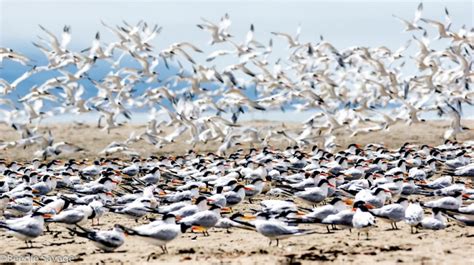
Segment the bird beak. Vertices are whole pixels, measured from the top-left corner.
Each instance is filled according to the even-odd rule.
[[[365,206],[369,209],[374,209],[375,208],[372,204],[366,203],[365,202]]]
[[[255,190],[251,187],[245,186],[247,187],[244,187],[245,190]]]
[[[333,187],[331,188],[336,188],[336,186],[332,184],[328,183],[328,186]]]
[[[182,218],[182,217],[178,215],[177,217],[176,215],[176,221],[180,221]]]
[[[232,213],[232,209],[228,207],[225,207],[221,208],[221,213]]]
[[[178,179],[174,179],[170,182],[177,184],[181,184],[184,182]]]
[[[46,214],[48,213],[44,214],[43,213],[43,217],[49,219],[47,218],[51,218],[54,216],[51,214]]]
[[[347,199],[343,199],[343,202],[347,205],[352,205],[353,204],[353,200],[349,198],[345,198]]]
[[[466,194],[462,194],[462,196],[463,198],[470,199],[470,198],[469,194],[465,193]]]
[[[215,200],[210,198],[207,198],[207,201],[210,202],[215,202]]]
[[[297,211],[296,215],[299,216],[305,216],[305,213],[301,211]]]
[[[39,193],[39,190],[35,189],[32,189],[32,193]]]
[[[111,192],[105,192],[106,195],[110,196],[114,196],[115,195]]]
[[[245,215],[241,217],[243,218],[241,219],[249,220],[253,220],[257,218],[253,215]]]

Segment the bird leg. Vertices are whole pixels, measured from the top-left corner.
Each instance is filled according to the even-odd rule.
[[[269,245],[270,247],[272,243],[272,239],[271,241],[270,239],[268,247]]]
[[[413,226],[411,226],[411,234],[413,234],[414,233],[413,228]]]
[[[366,231],[366,240],[369,240],[369,231]]]
[[[149,254],[147,258],[147,262],[153,257],[155,253],[150,253],[152,254]]]
[[[396,221],[394,224],[396,230],[400,229],[397,227]]]
[[[360,232],[358,232],[357,234],[357,238],[359,241],[360,237]]]
[[[277,244],[276,245],[278,248],[279,244],[279,239],[276,239]]]

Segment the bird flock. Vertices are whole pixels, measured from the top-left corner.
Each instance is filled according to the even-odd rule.
[[[389,226],[392,231],[410,227],[410,233],[417,233],[419,229],[440,230],[447,228],[449,222],[459,227],[474,226],[474,141],[457,142],[456,136],[469,129],[461,124],[463,106],[473,104],[474,93],[470,88],[473,78],[471,53],[474,49],[474,30],[463,26],[455,30],[447,9],[444,23],[423,17],[423,5],[419,4],[413,20],[396,17],[412,35],[403,47],[394,51],[386,47],[352,47],[340,50],[322,37],[316,42],[302,42],[299,27],[295,34],[271,31],[272,39],[265,41],[257,38],[253,24],[242,41],[232,34],[230,17],[227,13],[217,23],[203,18],[197,27],[211,36],[209,47],[217,50],[210,52],[202,64],[195,57],[205,51],[188,41],[175,43],[158,52],[152,43],[163,28],[140,21],[135,26],[125,22],[117,26],[101,23],[117,40],[105,44],[99,31],[88,48],[74,52],[68,46],[72,39],[72,28],[64,26],[61,37],[40,25],[42,35],[33,44],[47,57],[47,65],[35,65],[35,61],[9,48],[0,48],[0,63],[6,60],[21,64],[29,70],[13,80],[0,79],[0,122],[19,133],[19,140],[0,142],[0,150],[37,146],[37,150],[28,161],[10,161],[0,157],[0,233],[10,233],[31,248],[33,241],[47,233],[86,238],[102,251],[111,252],[125,245],[125,235],[158,246],[164,254],[168,253],[167,244],[187,233],[210,238],[215,230],[237,231],[248,230],[266,237],[271,245],[287,238],[350,231],[358,240],[370,238],[371,228]],[[98,113],[97,129],[111,132],[130,122],[138,111],[146,111],[152,117],[143,131],[136,129],[127,139],[112,142],[96,155],[102,158],[62,158],[86,149],[71,142],[55,142],[55,137],[43,121],[49,117],[65,114],[74,119],[88,113]],[[450,116],[452,123],[444,133],[445,143],[437,146],[405,144],[393,150],[379,144],[349,145],[336,151],[335,132],[343,130],[352,136],[378,131],[388,132],[398,121],[410,124],[426,122],[422,115],[429,112]],[[314,115],[303,123],[297,133],[269,127],[257,128],[241,122],[242,113],[256,111],[265,112],[287,109],[294,111],[313,111]],[[186,154],[142,157],[131,145],[141,140],[158,149],[183,142],[193,147]],[[32,87],[14,101],[12,95],[33,76],[43,72],[54,76]],[[273,42],[278,40],[288,43],[287,58],[273,59]],[[218,149],[204,154],[194,151],[196,144],[218,143]],[[234,57],[238,62],[219,69],[213,64],[224,57]],[[93,70],[108,66],[109,73],[97,78]],[[114,224],[110,230],[99,227],[104,218]],[[177,71],[163,78],[160,66]],[[414,41],[418,52],[412,56],[406,52]],[[430,40],[444,45],[444,49],[434,50]],[[405,74],[411,62],[416,70],[412,75]],[[288,144],[271,147],[269,141],[280,141]],[[437,31],[437,37],[430,39],[428,32]],[[238,148],[243,144],[250,144],[250,149]],[[86,96],[93,87],[96,95]]]
[[[388,132],[393,125],[400,122],[410,124],[426,122],[422,115],[432,112],[449,117],[451,124],[444,134],[443,138],[453,140],[467,128],[461,122],[463,107],[473,103],[474,93],[470,87],[473,81],[472,58],[474,31],[465,24],[455,30],[447,8],[444,22],[422,17],[423,5],[419,4],[413,20],[396,17],[404,24],[408,37],[406,44],[394,51],[385,46],[373,47],[358,46],[339,49],[323,38],[312,42],[304,42],[300,38],[301,27],[295,33],[271,32],[271,40],[258,39],[253,23],[243,39],[231,33],[231,18],[227,13],[216,23],[203,18],[197,29],[210,35],[209,47],[212,51],[205,55],[203,50],[188,41],[174,43],[159,52],[153,42],[162,31],[162,27],[141,21],[134,25],[124,22],[120,25],[112,26],[102,21],[103,26],[116,40],[107,43],[102,40],[103,32],[97,32],[89,47],[75,52],[69,47],[73,34],[70,26],[64,26],[60,36],[40,25],[41,35],[33,44],[46,58],[46,63],[42,65],[10,48],[0,48],[0,62],[9,61],[23,65],[27,71],[11,80],[0,79],[0,122],[19,133],[16,140],[0,142],[0,150],[33,146],[38,149],[34,156],[44,159],[79,152],[88,148],[69,142],[55,142],[51,131],[40,127],[45,118],[66,114],[72,121],[84,114],[93,113],[99,117],[97,128],[110,132],[133,120],[136,113],[145,112],[151,114],[146,129],[134,131],[127,139],[112,142],[103,148],[99,155],[123,154],[135,156],[141,152],[132,148],[131,144],[142,141],[159,149],[179,142],[194,147],[199,144],[213,143],[218,145],[217,155],[227,155],[230,148],[243,144],[267,146],[270,141],[286,142],[290,145],[309,146],[315,143],[332,151],[335,147],[335,131],[344,131],[353,136],[378,131]],[[259,128],[239,122],[243,112],[268,112],[277,110],[308,111],[315,113],[300,125],[295,133],[269,127]],[[273,44],[277,40],[288,44],[285,58],[274,58]],[[24,94],[13,96],[17,90],[42,74],[48,74],[49,78],[28,88]],[[235,58],[235,63],[217,68],[215,63],[224,59]],[[173,72],[168,76],[162,76],[165,67]],[[207,57],[202,63],[194,58],[198,55]],[[100,75],[96,69],[107,69],[108,73]],[[416,53],[412,54],[406,51],[415,45]],[[436,51],[435,46],[445,47]]]
[[[278,245],[279,241],[290,237],[329,233],[343,229],[356,230],[358,240],[362,232],[369,240],[369,231],[376,226],[399,230],[398,224],[406,223],[414,234],[418,229],[439,230],[447,228],[447,220],[462,227],[474,225],[474,189],[471,182],[474,177],[474,151],[472,142],[461,143],[448,140],[443,145],[435,146],[406,144],[396,149],[388,149],[381,145],[369,144],[364,147],[354,144],[334,154],[315,147],[310,151],[305,151],[296,146],[284,149],[238,150],[223,158],[213,153],[199,154],[192,151],[183,156],[121,159],[115,158],[102,158],[94,161],[72,159],[64,161],[55,159],[47,163],[36,159],[26,163],[0,161],[0,171],[4,178],[0,183],[0,212],[3,217],[0,221],[0,229],[7,231],[31,247],[34,240],[47,231],[52,234],[69,232],[74,236],[87,238],[103,251],[110,252],[122,246],[127,235],[160,247],[163,253],[168,253],[167,244],[187,232],[211,236],[214,229],[255,231]],[[115,223],[112,230],[94,230],[106,216]],[[136,226],[124,225],[124,217],[136,221]]]

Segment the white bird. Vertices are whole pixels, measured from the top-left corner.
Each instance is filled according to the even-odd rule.
[[[360,235],[360,231],[365,232],[366,234],[366,238],[369,239],[369,230],[375,226],[375,219],[373,215],[369,212],[369,208],[373,207],[372,206],[362,201],[358,201],[354,203],[354,207],[356,211],[352,219],[352,223],[353,227],[359,230],[358,235],[358,240]]]
[[[185,224],[189,226],[193,226],[193,231],[199,232],[203,232],[204,235],[208,236],[209,234],[206,230],[215,226],[220,218],[220,206],[212,205],[208,210],[202,211],[195,214],[182,219],[179,221],[181,224]]]
[[[424,229],[435,230],[441,230],[445,228],[446,226],[445,219],[442,215],[442,214],[441,210],[437,208],[433,208],[432,211],[432,216],[430,217],[425,217],[421,222],[421,224]]]
[[[395,15],[391,15],[401,21],[405,26],[405,31],[419,30],[423,29],[421,27],[417,25],[417,23],[421,18],[421,13],[423,9],[423,5],[424,4],[420,3],[419,4],[416,11],[414,19],[411,22],[405,19],[399,17]]]
[[[30,216],[26,216],[22,218],[0,221],[0,227],[9,231],[12,235],[21,240],[25,241],[27,247],[33,247],[32,240],[38,237],[43,233],[44,227],[44,215],[39,212],[35,212]],[[30,245],[27,244],[30,243]]]
[[[153,226],[145,225],[133,228],[128,228],[123,226],[119,226],[124,230],[127,235],[136,236],[155,246],[158,246],[162,249],[163,253],[168,253],[166,245],[170,242],[175,239],[180,235],[186,232],[186,231],[190,226],[183,223],[179,224],[167,223],[163,223],[158,225]]]
[[[408,205],[408,206],[405,211],[405,221],[409,226],[410,224],[411,232],[412,234],[414,226],[415,228],[422,222],[424,215],[422,207],[421,207],[419,202],[413,202]]]
[[[383,206],[383,207],[370,210],[370,214],[371,213],[376,217],[384,221],[388,222],[392,225],[392,229],[398,229],[396,223],[404,220],[406,215],[406,209],[408,206],[408,200],[405,198],[401,198],[395,203],[391,204]]]
[[[424,207],[451,210],[458,210],[459,208],[462,204],[462,197],[464,196],[461,191],[456,191],[450,196],[444,197],[439,199],[426,202],[423,205]]]
[[[80,237],[86,238],[92,241],[95,246],[102,250],[106,252],[111,252],[123,245],[124,241],[124,237],[125,235],[123,230],[120,225],[115,225],[113,230],[107,231],[99,231],[87,229],[79,226],[77,227],[82,231],[76,230],[71,230],[75,234]]]
[[[279,244],[279,240],[289,238],[295,236],[300,236],[307,235],[315,233],[315,230],[301,229],[294,226],[290,226],[279,220],[271,218],[267,213],[260,213],[256,215],[256,219],[253,223],[257,232],[270,239],[269,246],[271,246],[272,241],[276,239],[276,246],[280,245]]]

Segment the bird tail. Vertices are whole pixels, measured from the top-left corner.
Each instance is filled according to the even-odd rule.
[[[311,229],[302,229],[300,230],[296,233],[293,235],[298,236],[308,235],[315,234],[321,234],[321,233],[315,230]]]
[[[443,176],[444,175],[454,176],[455,174],[455,169],[451,168],[444,168],[442,172]]]
[[[355,196],[358,192],[359,191],[351,190],[341,189],[337,189],[336,192],[337,195],[339,196],[351,198],[355,198]]]
[[[275,185],[278,189],[279,188],[285,191],[288,191],[292,189],[292,187],[286,183],[278,183]]]
[[[371,212],[370,213],[374,216],[378,218],[385,219],[389,219],[385,216],[381,215],[376,211],[373,210],[377,210],[379,209],[374,209],[369,211]]]
[[[453,211],[445,211],[444,214],[447,218],[452,220],[458,224],[459,226],[464,227],[467,225],[469,226],[473,226],[474,225],[474,221],[470,220],[459,220],[455,215]]]
[[[291,188],[281,186],[279,187],[282,191],[282,194],[286,196],[292,197],[294,195],[291,189]]]
[[[118,224],[116,225],[123,230],[127,235],[138,235],[137,231],[133,230],[135,229],[129,228],[128,227]]]
[[[414,194],[426,196],[433,197],[431,196],[435,196],[435,192],[431,191],[429,191],[421,189],[417,189]]]
[[[9,229],[8,225],[4,222],[2,221],[0,221],[0,228],[2,228]]]
[[[67,228],[70,232],[80,237],[86,238],[90,239],[92,234],[94,233],[94,231],[83,227],[77,224],[76,223],[75,228]],[[79,229],[76,229],[77,228]]]
[[[132,177],[132,180],[142,185],[146,186],[146,183],[143,181],[135,177]]]

